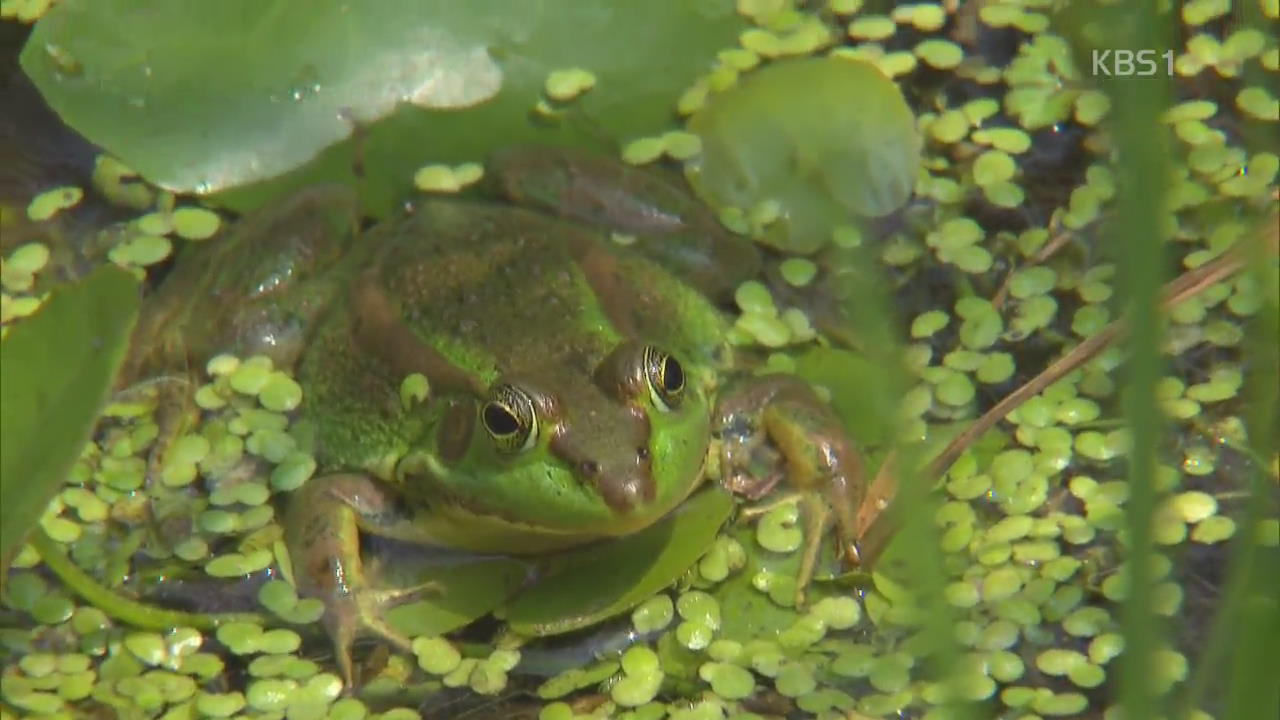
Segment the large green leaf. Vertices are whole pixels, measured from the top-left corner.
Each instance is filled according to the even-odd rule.
[[[628,610],[676,580],[706,551],[732,510],[733,502],[729,495],[716,486],[700,492],[658,523],[630,536],[568,552],[556,558],[556,566],[539,579],[538,584],[522,592],[507,608],[506,619],[513,630],[524,635],[542,636],[567,632],[591,625]]]
[[[131,275],[113,266],[101,267],[79,283],[57,290],[36,314],[12,328],[0,346],[0,567],[4,566],[54,496],[88,436],[124,354],[138,311],[138,284]]]
[[[492,147],[519,142],[583,142],[652,132],[668,123],[675,98],[744,27],[731,0],[584,3],[573,0],[488,0],[408,2],[373,0],[352,4],[336,0],[148,0],[64,0],[41,19],[22,54],[22,64],[53,108],[73,127],[163,187],[180,191],[210,192],[271,178],[299,166],[362,125],[360,157],[365,173],[360,185],[367,208],[386,213],[407,188],[414,169],[426,163],[481,159]],[[354,180],[355,143],[345,142],[283,180],[230,195],[225,200],[242,209],[293,188],[323,180]],[[575,121],[559,125],[529,118],[551,70],[580,66],[595,73],[599,85],[573,104]],[[477,104],[468,110],[426,110]]]
[[[762,239],[792,252],[812,253],[829,239],[833,226],[860,218],[886,216],[906,202],[914,186],[920,161],[920,144],[912,113],[897,85],[870,63],[846,58],[806,58],[775,63],[742,78],[737,86],[709,98],[706,106],[690,119],[690,128],[702,138],[703,149],[690,180],[712,205],[750,208],[766,200],[780,203],[781,218]]]

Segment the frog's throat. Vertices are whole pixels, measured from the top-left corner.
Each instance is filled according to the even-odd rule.
[[[582,528],[556,527],[534,524],[488,507],[478,507],[468,499],[440,486],[433,491],[447,496],[438,498],[434,514],[439,518],[427,532],[438,543],[480,552],[538,553],[553,549],[571,547],[605,537],[626,535],[646,527],[665,515],[686,499],[700,483],[691,483],[687,490],[664,500],[661,507],[645,502],[635,512],[618,514],[604,527],[598,527],[586,532]],[[401,458],[394,473],[402,479],[408,473],[439,478],[450,474],[448,466],[437,456],[429,452],[415,451]],[[484,528],[475,525],[476,520],[484,521]],[[519,543],[529,543],[524,548]],[[493,540],[492,546],[485,540]]]

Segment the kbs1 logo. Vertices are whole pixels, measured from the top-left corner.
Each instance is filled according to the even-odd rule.
[[[1172,76],[1174,71],[1174,50],[1158,51],[1154,50],[1104,49],[1106,50],[1093,49],[1091,53],[1091,67],[1093,77],[1153,77],[1162,73],[1167,77]]]

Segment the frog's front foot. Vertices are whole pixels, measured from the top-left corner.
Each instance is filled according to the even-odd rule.
[[[338,474],[313,479],[296,492],[290,500],[285,526],[297,587],[302,594],[322,599],[325,604],[324,624],[334,644],[336,660],[347,688],[351,689],[354,676],[351,655],[352,643],[362,635],[371,634],[381,637],[399,649],[411,652],[411,641],[387,622],[385,614],[396,606],[440,591],[437,584],[428,582],[406,588],[380,589],[367,577],[360,553],[360,530],[394,528],[398,521],[395,499],[390,490],[374,479],[361,474]]]
[[[769,375],[756,378],[720,400],[713,425],[719,441],[722,480],[730,490],[755,499],[769,491],[782,476],[798,494],[805,523],[805,546],[796,580],[796,602],[802,605],[806,587],[813,574],[823,539],[833,523],[836,527],[841,557],[847,566],[859,565],[857,509],[861,503],[866,483],[862,458],[837,416],[804,381],[790,375]],[[776,468],[779,454],[783,471],[760,470],[763,466]]]

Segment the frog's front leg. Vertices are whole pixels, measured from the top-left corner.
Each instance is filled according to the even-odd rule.
[[[437,586],[430,582],[408,588],[380,589],[367,577],[360,553],[360,532],[413,542],[423,541],[398,506],[396,492],[367,475],[353,473],[324,476],[309,481],[290,498],[285,525],[286,537],[298,589],[305,595],[321,598],[326,603],[324,622],[334,644],[337,661],[347,688],[352,687],[351,645],[363,631],[380,636],[405,652],[411,652],[411,641],[387,623],[383,614],[393,606],[416,599],[424,593],[437,590]]]
[[[766,375],[748,381],[720,400],[713,424],[720,442],[722,480],[731,487],[744,488],[744,474],[767,439],[783,459],[785,480],[799,493],[805,520],[805,548],[797,578],[797,604],[803,603],[804,589],[812,576],[823,537],[834,519],[842,556],[848,565],[859,564],[857,513],[867,484],[861,455],[832,409],[803,381],[791,375]],[[770,487],[776,480],[767,477],[763,482]]]

